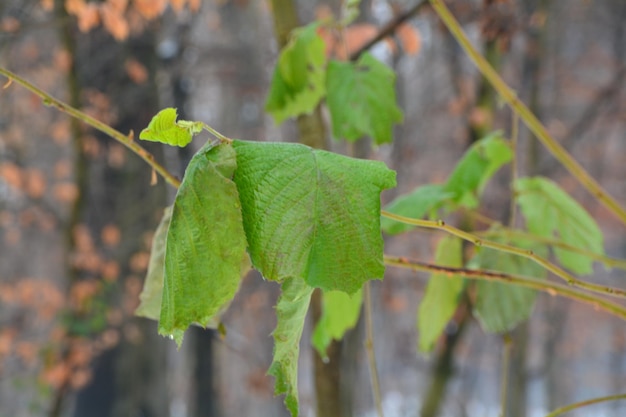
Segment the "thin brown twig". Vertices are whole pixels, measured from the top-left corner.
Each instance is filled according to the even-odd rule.
[[[0,67],[0,74],[25,88],[41,98],[45,105],[51,106],[85,123],[109,136],[128,148],[142,159],[158,173],[170,184],[176,188],[180,186],[180,180],[173,175],[163,166],[156,161],[153,155],[133,140],[133,134],[126,135],[64,102],[53,97],[49,94],[12,72],[4,68]]]
[[[510,274],[488,270],[477,270],[462,268],[457,268],[431,264],[402,257],[384,255],[384,262],[386,265],[419,271],[444,274],[452,279],[458,276],[470,279],[505,283],[524,287],[545,292],[551,295],[557,295],[572,299],[592,306],[595,310],[601,310],[613,315],[623,320],[626,320],[626,307],[592,294],[562,284],[520,275]]]
[[[544,417],[555,417],[562,414],[575,409],[581,408],[585,406],[609,401],[621,400],[626,399],[626,394],[619,394],[608,396],[595,398],[579,402],[558,408]]]
[[[421,10],[421,8],[427,5],[429,1],[421,0],[412,7],[410,9],[399,15],[385,25],[372,39],[355,51],[350,54],[349,59],[351,61],[356,61],[365,52],[381,41],[395,33],[395,32],[400,26],[414,15]]]
[[[478,247],[484,247],[519,256],[530,260],[562,279],[569,285],[581,288],[589,291],[621,298],[626,298],[626,290],[619,288],[595,284],[580,280],[555,264],[537,255],[531,250],[523,249],[510,245],[483,239],[475,234],[469,233],[447,224],[442,220],[433,221],[429,220],[414,219],[381,210],[381,215],[388,218],[407,224],[444,231],[452,235],[456,236],[473,244]]]

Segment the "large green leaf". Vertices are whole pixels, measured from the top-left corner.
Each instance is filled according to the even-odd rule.
[[[455,194],[445,189],[443,185],[435,184],[428,184],[417,188],[409,194],[402,195],[390,203],[385,209],[389,212],[411,218],[420,219],[432,210],[437,208],[440,204],[452,198]],[[396,234],[406,232],[416,227],[387,218],[381,218],[381,227],[384,232],[390,234]]]
[[[140,133],[139,138],[143,140],[159,142],[181,147],[185,146],[191,142],[193,135],[202,131],[204,126],[202,122],[196,122],[181,120],[177,122],[177,110],[174,108],[167,108],[162,110],[153,117],[147,128],[143,129]]]
[[[393,71],[370,54],[365,52],[356,63],[350,62],[330,61],[327,71],[327,104],[331,114],[333,135],[337,138],[342,138],[349,141],[354,141],[366,135],[371,136],[376,144],[391,142],[393,125],[402,121],[404,115],[396,103],[395,83],[395,75]]]
[[[159,327],[159,333],[173,337],[180,346],[184,330],[193,322],[207,326],[213,317],[233,298],[238,288],[242,270],[247,262],[246,241],[237,189],[231,178],[237,166],[235,152],[231,145],[225,144],[215,146],[207,143],[191,160],[176,196],[166,242],[164,287]]]
[[[327,349],[332,340],[341,340],[346,332],[351,329],[357,324],[361,309],[362,303],[362,291],[360,290],[351,296],[344,292],[338,291],[324,291],[322,301],[322,315],[317,323],[312,336],[312,343],[322,358],[327,358]]]
[[[474,306],[474,313],[485,331],[495,333],[510,331],[529,317],[534,306],[536,291],[516,286],[493,282],[479,281],[476,286],[476,300]],[[547,271],[531,260],[515,255],[486,248],[482,248],[470,263],[470,267],[528,276],[536,278],[543,278],[547,277]],[[548,254],[545,246],[532,241],[519,238],[511,241],[501,240],[500,241],[520,248],[532,250],[538,255],[544,257]]]
[[[390,170],[381,162],[355,159],[293,143],[268,143],[235,141],[233,145],[237,153],[237,168],[234,178],[241,200],[244,224],[253,266],[269,280],[280,281],[292,277],[302,277],[311,287],[355,293],[368,279],[381,279],[384,273],[383,254],[383,242],[380,229],[380,190],[395,186],[395,172]]]
[[[516,181],[515,188],[518,203],[525,218],[529,231],[538,235],[548,237],[557,237],[575,247],[600,254],[604,254],[603,245],[603,235],[594,219],[571,197],[556,184],[548,179],[539,177],[523,178]],[[579,274],[588,274],[592,272],[593,260],[579,253],[572,252],[565,249],[555,248],[554,251],[557,258],[562,265]]]
[[[473,144],[458,163],[448,179],[445,186],[445,190],[454,193],[454,199],[458,204],[466,206],[470,208],[475,208],[478,204],[477,194],[481,193],[486,183],[501,166],[509,162],[512,158],[512,151],[509,145],[501,136],[501,132],[495,132]]]
[[[140,295],[140,306],[135,310],[135,315],[155,320],[159,320],[160,314],[164,281],[164,271],[165,257],[166,239],[171,217],[172,207],[167,207],[157,228],[153,240],[147,274],[143,289]]]
[[[325,94],[325,67],[326,60],[324,40],[316,33],[318,25],[315,23],[295,31],[290,42],[281,52],[274,73],[266,103],[266,109],[274,118],[277,124],[288,118],[312,112]]]
[[[277,326],[273,333],[275,343],[273,361],[268,373],[276,378],[275,395],[285,394],[285,404],[293,417],[297,417],[299,412],[298,403],[297,375],[300,340],[313,288],[309,286],[300,278],[289,278],[284,281],[281,288],[282,292],[276,305],[277,319]]]
[[[456,310],[464,285],[464,280],[458,276],[443,274],[433,274],[430,278],[425,293],[418,310],[417,324],[419,333],[419,349],[423,352],[430,352]],[[453,236],[446,236],[439,241],[435,257],[435,264],[453,267],[461,267],[463,262],[462,257],[462,243],[460,239]]]

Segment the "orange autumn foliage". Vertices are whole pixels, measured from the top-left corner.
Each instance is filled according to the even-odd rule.
[[[327,56],[332,56],[341,60],[346,60],[352,54],[358,51],[370,41],[375,38],[379,31],[378,27],[372,24],[364,23],[358,23],[350,26],[344,29],[342,33],[321,26],[318,31],[319,35],[325,42]],[[392,53],[398,53],[398,43],[405,54],[412,55],[417,54],[421,47],[421,38],[418,31],[412,26],[406,23],[399,26],[394,34],[395,38],[388,37],[383,40]]]
[[[127,74],[132,81],[137,84],[141,84],[148,80],[148,72],[145,66],[135,59],[128,59],[125,63],[125,70]]]
[[[112,247],[117,246],[121,240],[121,233],[120,228],[112,224],[109,224],[104,227],[101,232],[101,239],[103,243],[107,246]]]
[[[147,20],[151,20],[162,14],[167,6],[168,1],[164,0],[133,0],[133,8],[139,12],[139,14]]]

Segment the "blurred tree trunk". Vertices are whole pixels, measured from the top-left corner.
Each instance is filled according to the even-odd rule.
[[[165,205],[164,182],[160,179],[156,186],[151,186],[151,171],[143,161],[108,138],[97,136],[101,153],[89,162],[89,186],[82,219],[97,237],[104,226],[110,224],[120,228],[122,240],[114,255],[120,266],[120,281],[110,303],[123,307],[128,300],[127,289],[143,280],[142,273],[130,268],[130,261],[137,253],[148,250],[145,241],[146,233],[153,231],[158,221],[159,213]],[[167,386],[166,345],[168,341],[157,334],[156,324],[142,319],[129,318],[120,330],[121,339],[118,345],[95,361],[93,378],[87,386],[79,392],[74,412],[74,416],[120,416],[141,415],[151,417],[164,417],[169,415],[169,398]],[[73,58],[79,71],[78,78],[82,89],[92,89],[106,95],[111,103],[117,103],[117,121],[113,126],[123,132],[138,131],[148,123],[153,114],[157,112],[159,103],[154,82],[154,41],[152,31],[130,39],[123,44],[116,42],[100,29],[89,35],[81,34]],[[148,77],[144,83],[132,83],[125,70],[125,64],[130,57],[147,67]],[[146,146],[158,159],[162,159],[161,146]],[[127,308],[124,314],[133,314]]]

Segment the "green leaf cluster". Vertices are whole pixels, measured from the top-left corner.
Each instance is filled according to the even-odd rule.
[[[356,293],[367,280],[382,278],[385,269],[382,259],[383,243],[379,224],[380,191],[395,186],[395,173],[380,162],[355,159],[297,144],[235,141],[231,144],[207,144],[192,159],[177,194],[169,222],[166,214],[156,236],[150,273],[157,288],[163,272],[163,293],[160,314],[160,333],[174,336],[180,344],[182,332],[192,323],[207,325],[234,295],[250,258],[253,266],[267,279],[280,282],[290,278],[302,279],[309,287]],[[154,288],[146,286],[145,298],[150,293],[159,294]],[[145,305],[140,311],[153,310]],[[165,234],[165,256],[162,248]],[[159,268],[159,262],[165,266],[162,272]]]
[[[397,198],[388,205],[385,209],[390,212],[404,216],[418,219],[430,214],[435,215],[438,209],[445,206],[450,212],[459,207],[473,209],[478,206],[478,197],[491,177],[504,165],[510,162],[512,158],[512,151],[509,145],[502,137],[500,132],[495,132],[478,141],[467,150],[450,175],[445,184],[431,184],[418,187],[413,191]],[[397,234],[411,230],[415,227],[389,219],[383,219],[381,224],[384,232],[390,234]]]
[[[368,53],[363,54],[357,62],[342,62],[334,60],[327,61],[324,42],[317,32],[320,27],[320,23],[314,23],[293,32],[291,41],[281,52],[273,76],[265,108],[274,118],[277,124],[288,118],[310,113],[315,109],[322,99],[326,98],[331,117],[333,135],[339,139],[354,141],[364,136],[371,136],[376,144],[391,142],[393,125],[402,121],[403,115],[396,103],[396,96],[394,87],[395,75],[393,71]],[[353,18],[359,2],[352,1],[347,4],[347,18]]]
[[[543,241],[558,239],[589,253],[603,254],[602,233],[592,217],[574,200],[554,183],[544,177],[518,179],[514,184],[515,196],[525,218],[530,238],[501,237],[495,241],[525,250],[532,250],[537,256],[547,258],[549,247]],[[462,157],[444,184],[431,184],[419,187],[410,193],[399,197],[385,208],[390,212],[413,218],[420,218],[427,215],[434,217],[440,209],[445,208],[447,213],[461,207],[473,209],[478,207],[479,197],[489,179],[504,165],[511,161],[513,155],[510,146],[497,131],[475,143]],[[499,283],[480,281],[475,286],[474,314],[486,332],[508,332],[531,315],[536,291]],[[426,352],[431,350],[456,310],[464,285],[463,280],[458,277],[433,273],[428,283],[425,294],[418,311],[419,349]],[[486,248],[480,248],[468,263],[467,267],[541,278],[546,278],[546,270],[527,258]],[[463,265],[461,243],[456,237],[446,237],[439,242],[434,262],[440,265],[459,267]],[[590,257],[554,246],[555,257],[563,266],[581,274],[591,272],[593,261]],[[381,226],[386,233],[395,234],[410,230],[412,226],[388,219],[382,219]],[[539,238],[532,240],[532,234]]]
[[[311,293],[315,287],[325,290],[327,314],[342,308],[344,300],[349,300],[349,316],[339,323],[329,316],[320,330],[323,339],[337,337],[356,322],[360,305],[360,289],[366,280],[382,278],[384,273],[382,236],[380,229],[380,192],[395,185],[395,173],[380,162],[355,159],[297,144],[234,141],[220,144],[208,143],[196,153],[189,164],[172,208],[166,211],[155,235],[148,273],[137,315],[159,320],[159,333],[173,338],[180,346],[184,331],[192,324],[213,328],[219,324],[219,317],[235,295],[242,278],[253,265],[267,279],[282,283],[283,292],[277,306],[278,324],[275,333],[275,354],[270,373],[277,377],[276,392],[286,394],[286,403],[293,415],[297,415],[297,393],[296,384],[298,345]]]

